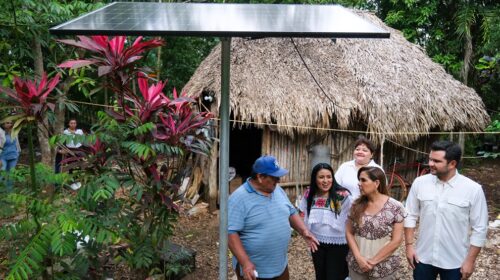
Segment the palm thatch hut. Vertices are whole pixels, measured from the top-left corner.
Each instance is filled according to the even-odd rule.
[[[364,133],[381,146],[385,156],[385,163],[390,162],[396,155],[410,161],[423,156],[397,145],[401,145],[425,152],[433,131],[482,131],[489,121],[483,102],[476,92],[447,74],[441,66],[430,59],[422,48],[407,41],[400,32],[385,25],[380,19],[368,12],[353,11],[359,15],[391,33],[391,38],[379,40],[361,39],[335,39],[273,38],[257,39],[241,38],[232,40],[231,53],[230,110],[233,121],[230,144],[230,164],[242,173],[249,171],[251,162],[261,154],[275,154],[282,165],[290,169],[290,174],[281,180],[283,186],[305,185],[309,178],[312,145],[320,143],[330,148],[333,168],[352,158],[352,143],[360,133]],[[220,75],[220,56],[221,48],[219,44],[200,65],[184,89],[190,96],[202,99],[213,97],[214,103],[204,102],[208,109],[218,115],[221,82]],[[215,149],[206,169],[203,182],[210,186],[212,199],[217,189],[216,157],[218,153]]]

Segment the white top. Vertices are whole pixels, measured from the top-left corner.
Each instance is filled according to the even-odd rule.
[[[419,218],[419,224],[418,239],[416,243],[416,254],[421,262],[445,269],[455,269],[460,267],[465,259],[470,245],[481,247],[485,244],[487,231],[488,215],[485,197],[481,185],[458,173],[447,182],[442,182],[435,175],[429,174],[419,177],[414,181],[406,201],[406,208],[409,215],[405,218],[404,227],[409,228],[414,228]],[[469,236],[470,228],[472,231]]]
[[[360,195],[360,191],[358,183],[358,179],[357,176],[358,170],[355,165],[355,160],[351,160],[353,161],[343,162],[338,169],[335,174],[335,180],[343,187],[347,189],[351,192],[353,201],[357,199]],[[372,159],[367,166],[373,166],[381,168],[383,171],[382,167],[375,163]]]
[[[5,131],[0,127],[0,149],[2,149],[5,143],[6,139]]]
[[[307,190],[300,202],[299,209],[304,215],[304,222],[309,230],[312,232],[319,242],[326,244],[347,244],[345,233],[345,226],[346,222],[352,202],[351,197],[347,191],[337,191],[338,196],[337,197],[342,199],[337,202],[340,206],[340,212],[336,215],[327,204],[330,200],[320,197],[314,199],[308,216],[307,211],[307,197],[309,194],[309,190]]]
[[[84,135],[83,131],[80,129],[76,129],[76,131],[75,132],[71,132],[69,129],[65,129],[63,133],[66,135]],[[83,145],[79,142],[75,143],[72,141],[68,143],[65,145],[69,148],[78,148],[82,146]]]

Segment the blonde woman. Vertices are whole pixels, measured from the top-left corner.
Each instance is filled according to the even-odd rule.
[[[403,239],[403,223],[406,213],[403,205],[398,201],[388,196],[385,174],[379,167],[367,167],[359,168],[358,175],[360,193],[360,197],[354,201],[346,225],[346,237],[350,250],[347,257],[349,269],[349,275],[352,280],[369,280],[373,279],[388,280],[396,279],[397,271],[401,265],[401,258],[394,253],[401,243]]]
[[[12,137],[12,133],[13,123],[10,121],[5,121],[2,125],[3,129],[0,129],[0,152],[1,170],[8,172],[16,166],[20,155],[21,150],[18,138],[17,137]],[[12,190],[12,182],[7,178],[6,184],[8,192]]]

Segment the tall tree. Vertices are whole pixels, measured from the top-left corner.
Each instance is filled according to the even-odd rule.
[[[44,71],[54,71],[55,62],[63,57],[75,55],[72,52],[58,47],[48,31],[50,27],[75,17],[81,14],[95,9],[103,5],[102,1],[90,0],[77,0],[73,1],[57,0],[40,1],[32,0],[8,0],[0,11],[0,63],[6,71],[0,73],[0,77],[4,85],[12,84],[12,73],[24,76],[37,76],[39,79]],[[64,122],[63,118],[57,118],[51,123],[47,117],[38,130],[38,138],[43,162],[49,165],[52,161],[54,152],[49,148],[48,139],[52,125],[61,126],[59,122]],[[64,109],[64,106],[58,106],[59,109]]]

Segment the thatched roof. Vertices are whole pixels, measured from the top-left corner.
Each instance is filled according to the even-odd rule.
[[[231,58],[230,107],[236,119],[240,120],[294,126],[331,128],[335,127],[346,129],[356,122],[365,123],[370,132],[386,134],[386,138],[406,143],[415,140],[424,133],[432,130],[449,131],[482,131],[489,121],[483,102],[474,90],[457,81],[438,64],[433,62],[420,47],[407,41],[400,32],[387,26],[375,16],[366,12],[354,12],[391,33],[391,39],[293,39],[310,71],[304,65],[290,38],[242,39],[232,39]],[[211,53],[201,64],[184,89],[190,96],[198,96],[204,91],[214,93],[220,103],[220,44]],[[279,131],[287,133],[297,132],[303,133],[308,130],[286,127],[278,127]],[[327,94],[327,98],[312,77],[311,72]],[[411,134],[391,134],[407,131]],[[382,135],[373,135],[380,140]]]

